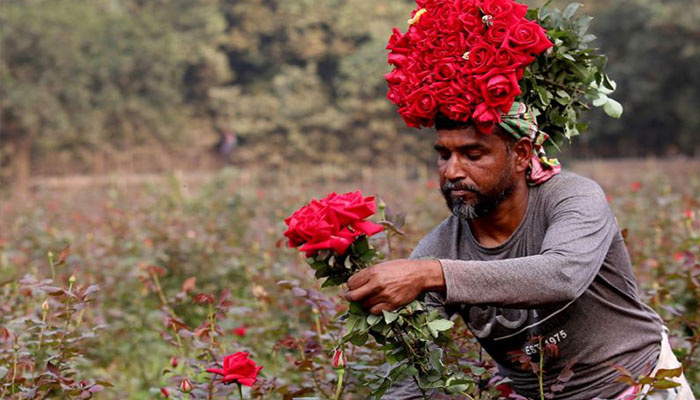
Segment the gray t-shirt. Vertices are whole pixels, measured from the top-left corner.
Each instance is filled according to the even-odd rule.
[[[654,311],[640,301],[630,260],[613,214],[600,187],[593,181],[570,172],[563,172],[541,185],[530,188],[526,214],[518,227],[506,241],[494,248],[482,247],[473,236],[467,222],[451,215],[420,241],[410,258],[435,257],[441,262],[446,284],[446,295],[429,293],[426,300],[451,315],[459,313],[484,348],[498,364],[500,374],[513,380],[511,384],[518,394],[532,398],[539,398],[538,376],[530,370],[523,370],[514,354],[522,352],[539,362],[539,351],[530,338],[541,336],[545,342],[555,343],[559,351],[558,358],[544,357],[544,387],[549,389],[568,362],[573,363],[573,375],[563,391],[556,393],[555,399],[574,399],[613,398],[627,388],[625,384],[614,382],[619,373],[609,365],[621,365],[635,375],[648,372],[654,367],[660,351],[662,321]],[[395,384],[385,395],[385,399],[423,398],[411,380]]]

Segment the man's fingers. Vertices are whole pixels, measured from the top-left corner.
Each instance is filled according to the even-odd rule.
[[[369,285],[363,285],[356,289],[346,292],[345,297],[346,300],[355,302],[360,301],[366,297],[374,292],[374,288]]]
[[[358,272],[349,278],[347,282],[348,288],[352,290],[364,285],[364,284],[368,282],[369,278],[369,269],[365,269]]]
[[[377,315],[381,314],[383,310],[390,311],[392,311],[392,307],[387,303],[379,303],[372,307],[369,311],[372,314]]]
[[[370,296],[365,298],[365,299],[362,303],[362,307],[366,310],[370,309],[374,306],[380,303],[384,303],[386,301],[384,297],[380,295],[376,295],[374,296]]]

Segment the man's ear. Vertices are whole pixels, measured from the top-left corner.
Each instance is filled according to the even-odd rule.
[[[532,142],[529,138],[523,137],[516,141],[513,145],[512,150],[515,157],[515,165],[517,173],[525,172],[529,165],[532,156],[532,152],[533,146]]]

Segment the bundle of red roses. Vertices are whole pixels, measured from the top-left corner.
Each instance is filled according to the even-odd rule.
[[[501,112],[507,112],[521,91],[518,82],[523,76],[525,68],[540,54],[553,45],[540,25],[525,18],[528,7],[510,0],[416,0],[418,7],[413,13],[408,30],[403,34],[395,27],[387,47],[389,64],[394,65],[394,70],[385,76],[389,86],[388,99],[399,106],[399,113],[409,127],[432,126],[438,110],[452,120],[465,122],[471,118],[482,132],[489,132],[500,119]]]
[[[357,346],[363,346],[371,335],[392,362],[389,372],[370,376],[366,383],[372,390],[373,398],[379,398],[393,382],[414,376],[421,388],[439,388],[449,393],[461,392],[474,383],[461,372],[445,368],[440,360],[442,352],[434,352],[433,344],[444,345],[448,340],[448,332],[454,323],[443,318],[439,311],[426,309],[419,298],[404,306],[392,311],[383,311],[382,315],[370,315],[360,304],[351,302],[349,308],[340,318],[345,321],[345,333],[333,354],[332,364],[339,374],[335,398],[339,398],[342,387],[342,381],[347,361],[341,349],[347,342]],[[369,242],[367,238],[380,232],[386,227],[388,232],[398,232],[394,218],[386,215],[384,207],[380,208],[381,225],[365,220],[375,213],[377,207],[372,196],[364,197],[360,191],[340,195],[332,193],[322,200],[313,200],[284,220],[289,227],[284,234],[288,239],[288,245],[306,253],[308,263],[315,271],[315,277],[326,279],[322,286],[331,286],[343,284],[356,272],[380,261],[383,257]]]
[[[345,282],[356,271],[369,265],[377,253],[369,245],[367,238],[382,231],[383,227],[366,219],[374,214],[376,210],[373,196],[364,197],[359,190],[340,195],[333,193],[320,200],[313,199],[310,203],[295,212],[284,220],[288,227],[284,234],[288,239],[288,247],[300,248],[309,258],[309,263],[316,271],[316,278],[328,278],[323,286],[337,285]],[[347,250],[352,247],[352,251]]]

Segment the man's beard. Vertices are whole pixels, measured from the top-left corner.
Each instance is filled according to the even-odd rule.
[[[454,215],[465,220],[469,220],[483,217],[495,211],[499,204],[509,197],[513,190],[515,183],[510,174],[510,167],[501,176],[496,186],[487,192],[483,192],[473,185],[465,184],[460,182],[454,183],[448,181],[442,186],[441,190],[448,207]],[[450,193],[454,190],[463,190],[471,192],[475,195],[475,199],[471,201],[467,201],[462,197],[453,197]]]

